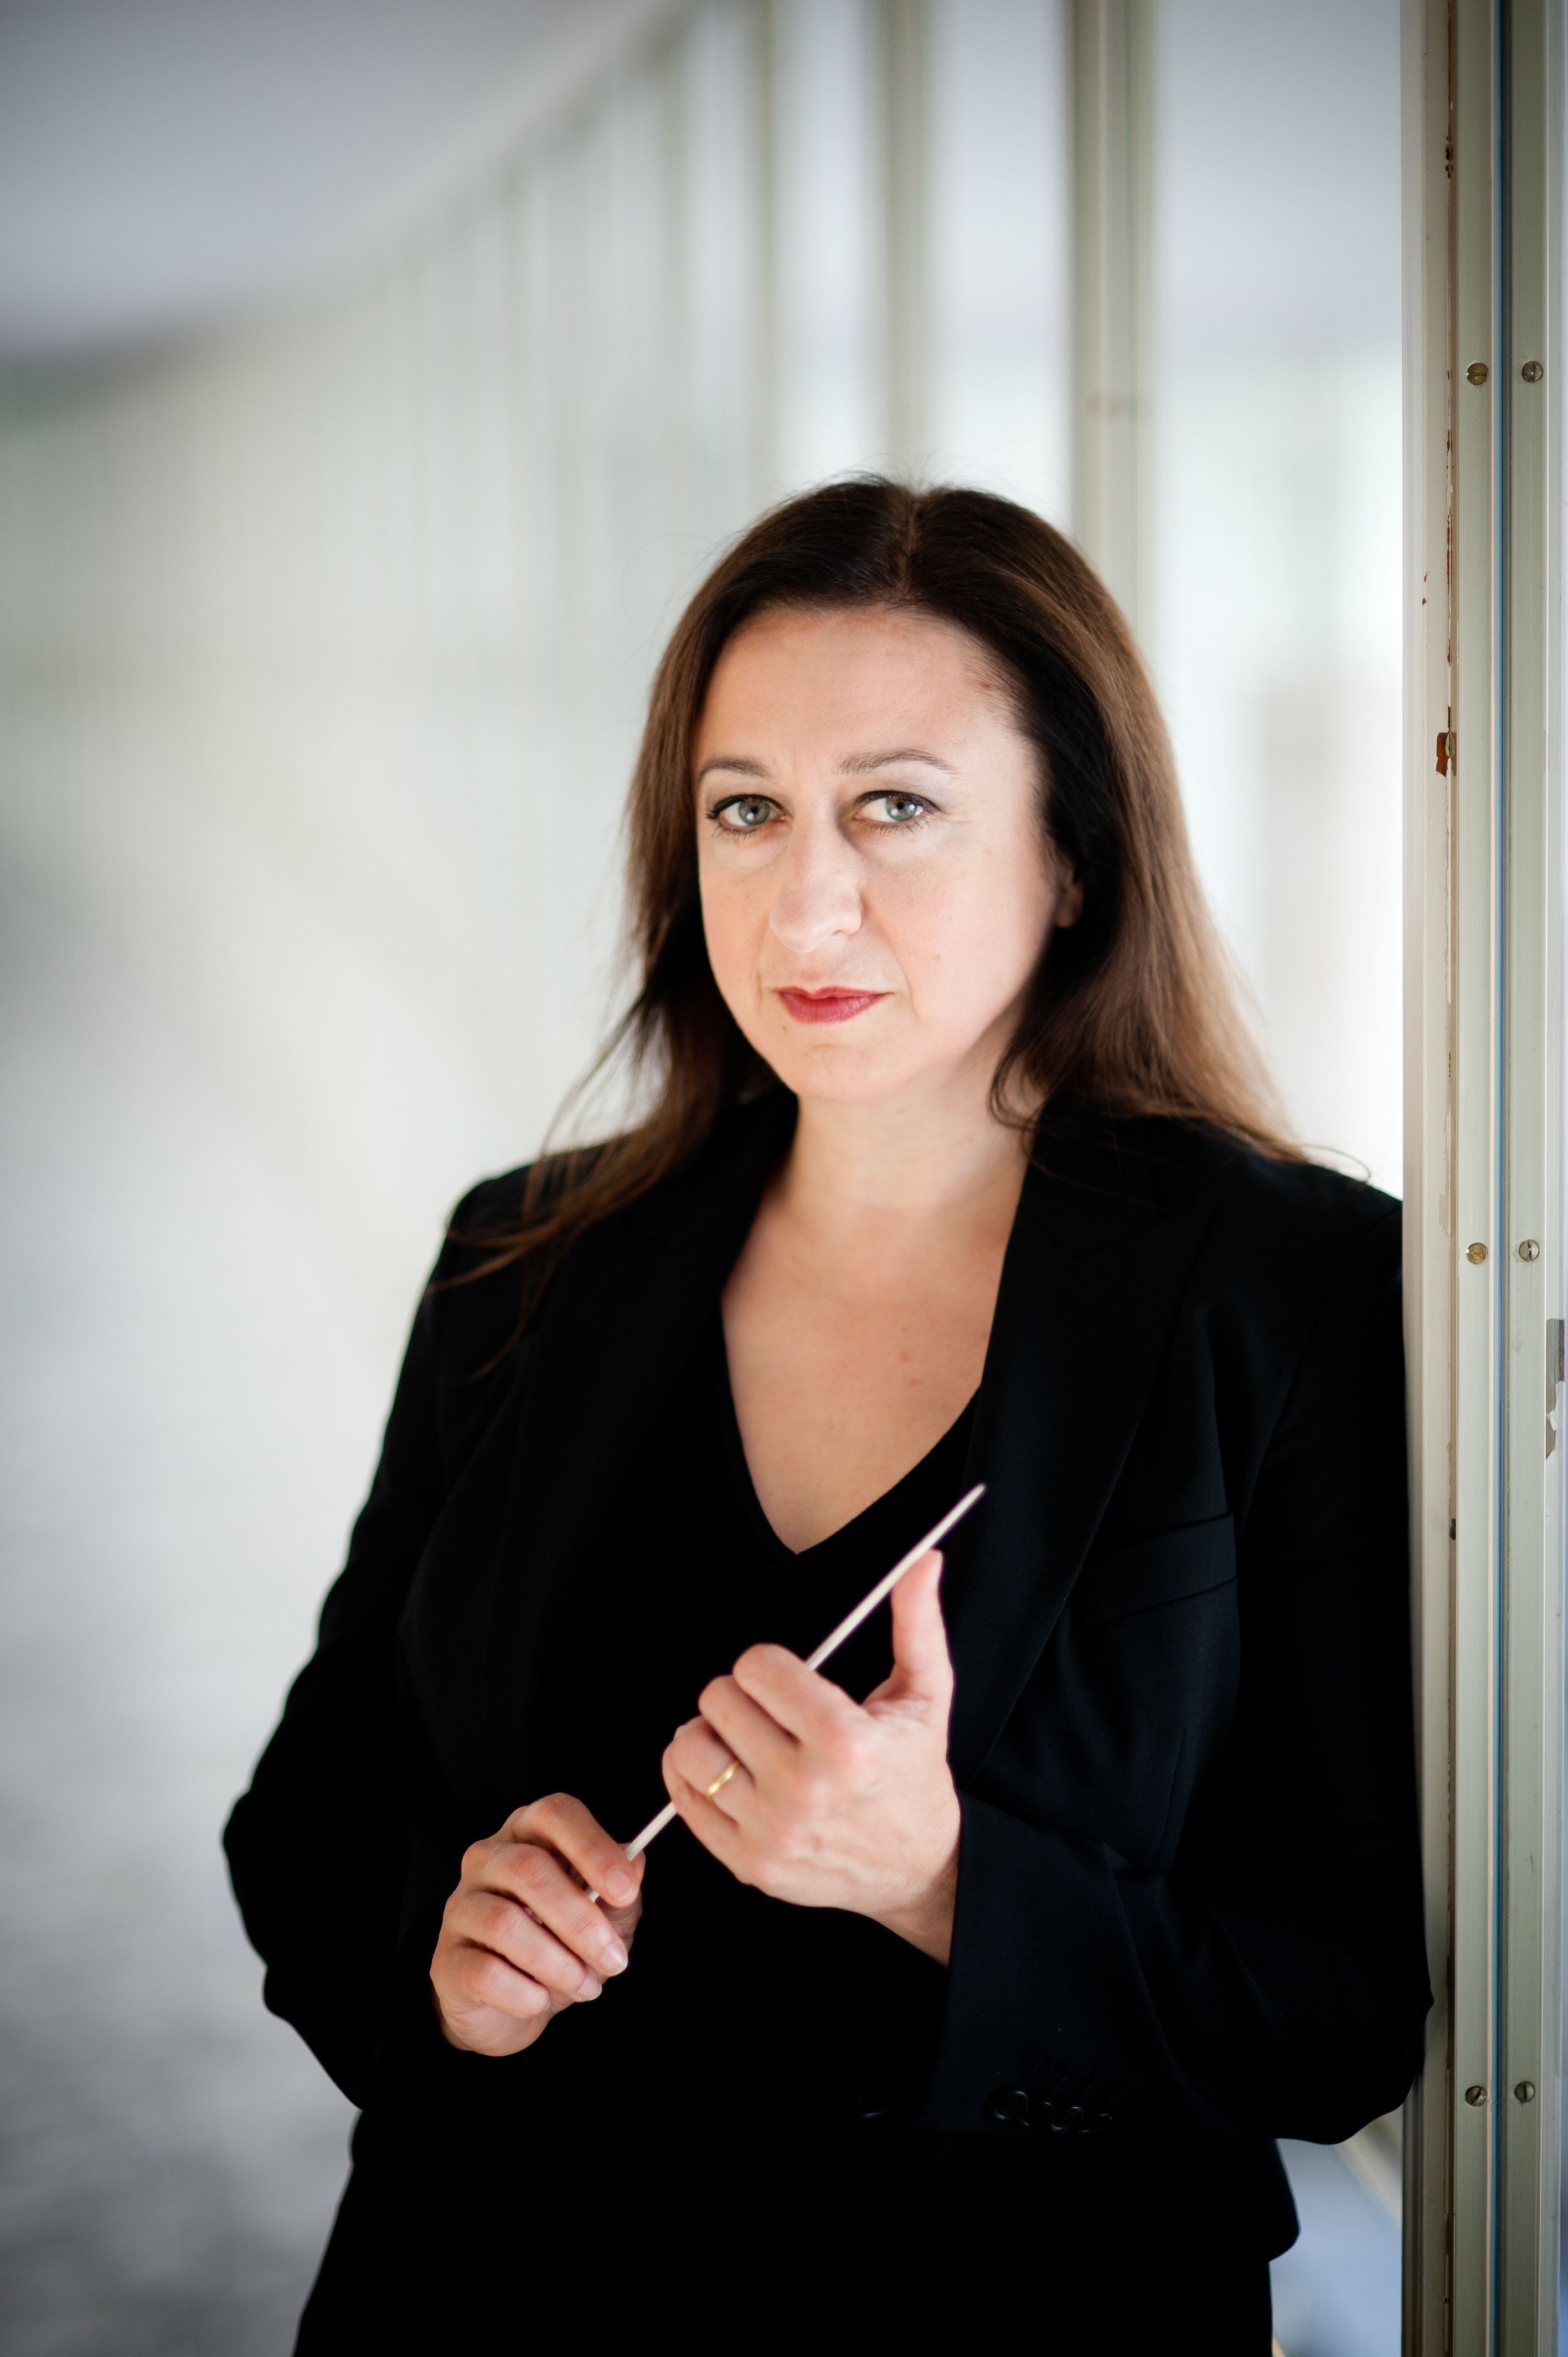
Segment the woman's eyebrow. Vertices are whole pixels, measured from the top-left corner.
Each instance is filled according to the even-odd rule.
[[[756,760],[737,756],[720,755],[712,757],[703,763],[697,773],[696,782],[700,783],[710,772],[718,771],[765,780],[772,775],[767,765]]]
[[[932,768],[949,775],[954,774],[951,765],[934,754],[918,748],[905,748],[848,756],[839,765],[840,775],[855,776],[870,774],[886,767],[914,763]],[[695,775],[699,784],[712,772],[720,772],[767,780],[773,775],[769,766],[754,759],[728,754],[713,756],[703,763]]]
[[[893,750],[851,756],[840,764],[840,773],[847,775],[865,775],[887,766],[914,763],[936,769],[949,775],[954,774],[951,765],[932,753],[918,748],[905,748]]]

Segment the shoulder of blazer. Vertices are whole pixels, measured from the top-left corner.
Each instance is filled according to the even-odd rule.
[[[542,1318],[545,1302],[521,1329],[522,1271],[515,1260],[489,1271],[484,1265],[519,1218],[532,1164],[480,1180],[463,1196],[449,1219],[447,1237],[427,1286],[420,1315],[430,1321],[435,1351],[438,1403],[449,1453],[462,1454],[529,1362]],[[794,1100],[779,1090],[757,1102],[730,1108],[720,1118],[710,1139],[693,1158],[616,1215],[584,1232],[570,1246],[548,1290],[575,1282],[588,1265],[626,1236],[650,1253],[676,1250],[704,1234],[726,1211],[738,1207],[747,1223],[769,1169],[782,1154],[794,1120]]]
[[[459,1200],[448,1219],[446,1234],[417,1308],[407,1363],[409,1372],[422,1366],[429,1406],[435,1419],[446,1480],[449,1486],[514,1385],[527,1351],[520,1333],[522,1302],[521,1268],[515,1261],[488,1271],[484,1265],[518,1216],[532,1165],[478,1181]]]
[[[536,1165],[529,1163],[478,1181],[461,1198],[449,1216],[446,1238],[426,1287],[424,1300],[435,1310],[443,1382],[454,1384],[480,1378],[492,1361],[515,1360],[521,1303],[521,1265],[514,1259],[490,1270],[485,1265],[515,1230]]]
[[[1165,1159],[1162,1184],[1207,1190],[1214,1204],[1203,1257],[1210,1269],[1252,1292],[1260,1301],[1284,1293],[1294,1298],[1322,1297],[1350,1262],[1360,1258],[1373,1282],[1397,1274],[1401,1261],[1402,1208],[1398,1201],[1369,1183],[1311,1162],[1276,1160],[1210,1132],[1164,1123],[1160,1128],[1179,1134],[1159,1141]]]
[[[1224,1256],[1279,1255],[1338,1262],[1384,1222],[1397,1240],[1399,1202],[1377,1188],[1316,1163],[1273,1158],[1210,1127],[1169,1118],[1100,1119],[1066,1114],[1043,1123],[1034,1147],[1036,1211],[1070,1220],[1079,1232],[1115,1231],[1141,1206],[1145,1217],[1160,1217],[1205,1203],[1209,1208],[1208,1249]]]

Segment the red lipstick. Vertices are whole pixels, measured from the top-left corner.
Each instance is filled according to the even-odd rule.
[[[779,989],[777,995],[793,1018],[806,1025],[843,1022],[863,1012],[889,994],[832,987],[812,990],[788,987]]]

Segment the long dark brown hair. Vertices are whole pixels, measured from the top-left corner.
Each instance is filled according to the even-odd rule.
[[[1043,1110],[1161,1116],[1212,1126],[1271,1157],[1294,1158],[1195,874],[1165,728],[1147,675],[1120,608],[1073,544],[1030,511],[996,496],[954,487],[919,491],[877,477],[816,489],[767,512],[723,557],[683,612],[658,671],[628,803],[628,920],[639,986],[596,1071],[623,1052],[653,1100],[646,1118],[604,1145],[544,1156],[531,1173],[515,1222],[463,1238],[486,1249],[474,1275],[524,1261],[525,1315],[572,1240],[672,1174],[703,1146],[725,1106],[777,1084],[724,1005],[709,965],[699,906],[693,750],[708,687],[723,649],[740,628],[768,609],[881,608],[925,613],[959,626],[983,646],[1040,758],[1043,828],[1084,888],[1079,922],[1050,935],[992,1088],[998,1117],[1033,1130]]]

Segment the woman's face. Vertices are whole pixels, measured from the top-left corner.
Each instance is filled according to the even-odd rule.
[[[708,952],[719,989],[748,1041],[797,1095],[839,1102],[871,1101],[973,1077],[988,1085],[1051,927],[1076,921],[1082,895],[1044,837],[1039,818],[1039,755],[1019,729],[979,644],[957,626],[918,614],[857,609],[767,613],[736,634],[717,664],[701,719],[694,764],[702,906]]]

